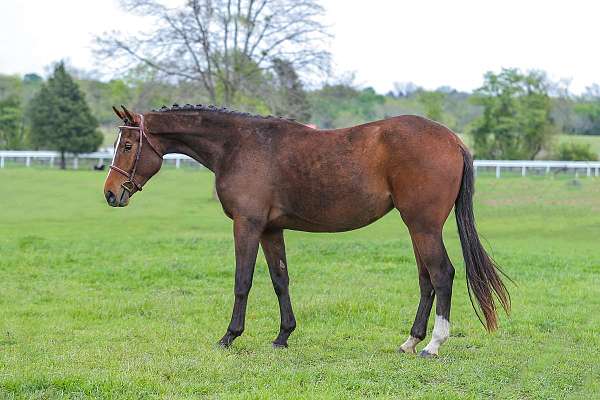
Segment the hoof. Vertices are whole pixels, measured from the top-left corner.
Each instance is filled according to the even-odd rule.
[[[273,348],[276,349],[283,349],[288,347],[288,344],[286,343],[282,343],[284,344],[273,342],[272,345]]]
[[[436,358],[437,356],[437,354],[434,354],[429,352],[425,350],[422,350],[419,354],[420,357],[427,358]]]
[[[398,350],[399,353],[406,354],[415,354],[414,348],[412,351],[408,350],[403,349],[405,348],[399,347]]]
[[[231,335],[229,334],[225,334],[220,340],[218,343],[218,345],[222,348],[228,348],[233,342],[235,338]]]

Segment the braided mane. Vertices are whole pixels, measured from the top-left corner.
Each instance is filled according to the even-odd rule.
[[[213,105],[209,105],[197,104],[198,105],[186,104],[181,106],[177,104],[173,104],[170,108],[163,105],[161,108],[151,110],[154,112],[179,112],[183,111],[210,112],[221,114],[250,118],[278,120],[292,122],[297,124],[301,124],[294,119],[281,116],[276,116],[270,115],[264,116],[257,114],[253,114],[234,110],[224,107],[217,107]]]

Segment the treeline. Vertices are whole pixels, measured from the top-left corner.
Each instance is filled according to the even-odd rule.
[[[77,83],[66,70],[64,63],[60,62],[55,66],[53,74],[45,81],[37,74],[27,74],[23,78],[0,76],[0,148],[15,150],[28,148],[57,150],[61,156],[61,168],[65,168],[66,153],[81,153],[95,151],[103,142],[103,135],[98,129],[98,122],[87,104],[85,95]]]
[[[544,157],[571,159],[594,159],[596,155],[584,146],[573,144],[558,146],[553,138],[559,133],[586,135],[600,135],[600,85],[593,85],[580,95],[571,94],[566,88],[548,80],[544,73],[537,71],[524,72],[514,69],[506,69],[496,74],[485,74],[482,86],[471,94],[444,87],[429,91],[412,83],[396,84],[390,92],[381,94],[372,89],[357,86],[351,78],[329,82],[317,88],[306,88],[291,65],[281,60],[271,72],[256,75],[246,85],[253,85],[251,93],[261,93],[260,96],[247,95],[248,91],[239,90],[229,105],[243,111],[265,114],[284,115],[324,129],[343,127],[403,114],[423,115],[445,124],[455,131],[466,135],[478,158],[530,159]],[[139,66],[118,79],[104,81],[90,77],[80,71],[69,71],[77,88],[82,94],[94,120],[101,126],[110,129],[117,123],[111,109],[112,105],[124,104],[137,111],[145,111],[174,103],[209,104],[211,96],[204,87],[196,82],[168,80],[154,73],[151,69]],[[49,82],[35,73],[22,76],[0,75],[0,149],[57,148],[48,140],[40,140],[34,129],[34,104],[39,110],[40,104],[35,98]]]

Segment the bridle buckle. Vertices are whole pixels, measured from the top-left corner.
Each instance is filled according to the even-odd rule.
[[[130,193],[133,193],[137,186],[138,191],[142,191],[142,187],[136,184],[130,180],[127,180],[121,184],[121,187],[125,190]]]

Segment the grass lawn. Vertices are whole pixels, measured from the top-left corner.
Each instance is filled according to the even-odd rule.
[[[216,202],[210,201],[212,174],[189,170],[164,170],[124,209],[109,208],[102,197],[103,172],[10,168],[0,171],[0,399],[141,398],[430,398],[590,399],[600,397],[600,179],[584,178],[574,185],[568,177],[478,177],[476,207],[479,229],[496,259],[519,286],[509,286],[513,300],[513,316],[502,316],[499,332],[487,335],[472,311],[466,292],[464,271],[453,215],[446,227],[446,244],[457,271],[454,289],[451,336],[438,358],[429,360],[395,352],[410,330],[419,297],[416,269],[409,236],[396,212],[362,230],[341,234],[286,233],[292,295],[298,326],[286,350],[273,350],[270,344],[278,332],[279,312],[264,259],[260,255],[248,308],[246,331],[227,351],[215,346],[228,325],[233,299],[233,245],[230,223]]]

